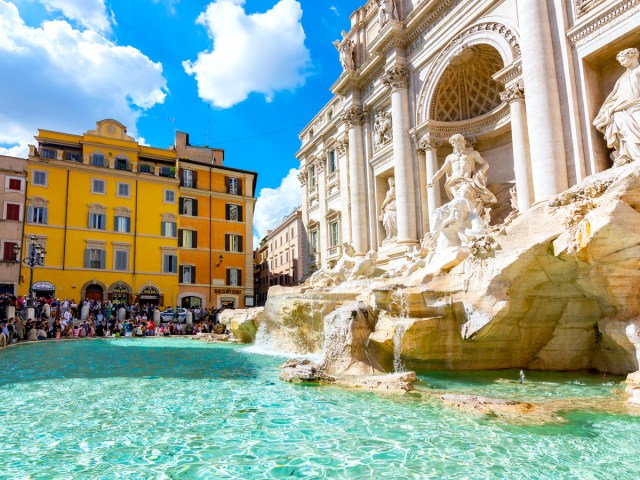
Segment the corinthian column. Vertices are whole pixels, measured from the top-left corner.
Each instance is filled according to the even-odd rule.
[[[532,167],[534,193],[536,201],[548,198],[568,188],[567,171],[559,94],[547,0],[522,0],[517,2],[519,22],[524,84],[527,90],[526,109],[530,143],[533,149],[531,153],[533,158]]]
[[[315,165],[317,177],[317,182],[319,206],[320,223],[319,227],[320,245],[322,245],[321,258],[321,268],[328,268],[327,260],[329,255],[330,241],[329,243],[328,226],[326,221],[327,207],[327,199],[325,169],[325,158],[320,158],[315,161]]]
[[[509,103],[510,109],[512,140],[513,147],[514,169],[519,212],[523,212],[529,209],[531,205],[531,190],[530,186],[531,178],[531,164],[529,152],[529,144],[524,96],[524,90],[522,84],[517,84],[509,87],[500,95],[502,100]]]
[[[410,127],[408,91],[408,71],[406,67],[396,66],[387,72],[383,80],[384,85],[391,90],[392,116],[393,149],[396,192],[398,233],[397,244],[417,244],[417,229],[416,198],[411,143],[408,132]]]
[[[418,143],[418,149],[425,151],[425,160],[427,184],[431,182],[434,174],[438,169],[437,149],[442,142],[434,138],[428,133],[421,137]],[[440,207],[440,188],[437,182],[430,187],[427,187],[427,204],[428,210],[430,231],[433,231],[435,216],[435,210]]]
[[[342,117],[348,129],[349,166],[350,190],[352,244],[358,255],[365,255],[369,247],[367,222],[366,174],[362,127],[365,114],[362,106],[352,106]]]

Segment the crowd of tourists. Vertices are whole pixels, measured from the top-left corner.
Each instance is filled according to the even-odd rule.
[[[138,337],[153,336],[194,335],[200,333],[225,333],[225,327],[217,321],[220,310],[212,308],[199,308],[187,309],[191,312],[192,322],[181,323],[177,315],[169,321],[158,320],[158,307],[152,304],[132,304],[86,299],[82,304],[66,298],[64,300],[41,298],[35,299],[33,307],[33,317],[28,316],[28,298],[15,296],[8,294],[0,294],[0,346],[21,341],[35,341],[51,339],[71,339],[95,337]],[[12,316],[8,316],[11,311],[16,313]]]

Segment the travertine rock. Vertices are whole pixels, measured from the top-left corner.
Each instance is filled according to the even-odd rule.
[[[247,309],[224,310],[219,315],[219,321],[226,326],[233,335],[243,343],[251,343],[256,340],[254,339],[260,323],[264,316],[264,307],[259,307],[255,308]]]

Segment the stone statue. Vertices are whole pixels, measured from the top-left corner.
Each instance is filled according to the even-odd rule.
[[[374,132],[375,144],[377,148],[387,143],[392,140],[392,117],[391,112],[378,112],[376,116],[374,127]]]
[[[334,267],[330,269],[321,269],[313,273],[307,282],[312,288],[317,287],[325,287],[337,285],[347,280],[347,275],[350,275],[355,264],[355,249],[349,243],[343,243],[343,254]]]
[[[440,253],[451,248],[468,247],[475,238],[486,233],[483,219],[472,209],[470,204],[465,198],[456,198],[436,210],[435,214],[434,231],[437,235],[435,249],[435,253]]]
[[[614,167],[620,166],[640,158],[640,71],[639,50],[635,48],[630,48],[617,53],[616,60],[628,70],[617,80],[614,88],[605,101],[593,123],[598,130],[603,133],[608,147],[615,149],[617,155],[614,163]]]
[[[354,69],[354,60],[353,56],[354,50],[354,44],[352,40],[347,39],[347,33],[343,30],[341,34],[342,36],[342,41],[336,40],[333,43],[333,44],[339,53],[341,65],[345,71],[349,71]]]
[[[398,20],[397,12],[394,0],[378,0],[379,10],[378,14],[379,18],[379,22],[381,27],[385,25],[389,20]]]
[[[447,177],[445,184],[445,190],[449,199],[466,199],[470,204],[473,210],[479,217],[484,218],[486,205],[495,203],[498,199],[486,188],[486,173],[489,166],[479,153],[471,147],[467,148],[465,138],[460,134],[454,134],[448,142],[453,146],[453,153],[447,156],[444,165],[435,173],[427,186],[431,187],[446,171]]]
[[[395,187],[395,181],[393,176],[388,179],[389,189],[381,206],[381,214],[379,219],[382,223],[386,233],[385,241],[395,239],[398,233],[397,224],[396,196]]]
[[[373,250],[369,250],[364,258],[361,257],[354,260],[354,265],[350,274],[347,280],[355,280],[369,278],[373,276],[375,272],[375,266],[377,258],[377,253]]]

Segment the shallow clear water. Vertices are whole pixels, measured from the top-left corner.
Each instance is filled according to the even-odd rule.
[[[584,479],[637,479],[640,473],[640,417],[583,411],[565,414],[568,423],[542,426],[516,426],[447,409],[430,399],[414,395],[388,396],[329,387],[297,386],[278,381],[278,367],[283,359],[246,353],[236,346],[208,344],[179,339],[116,339],[27,345],[0,351],[0,451],[2,455],[0,478],[349,478],[421,479],[425,478]],[[605,403],[614,400],[620,378],[602,380],[602,376],[528,373],[529,382],[523,386],[515,382],[518,371],[450,373],[436,372],[423,376],[431,388],[517,398],[524,400],[597,397]]]

